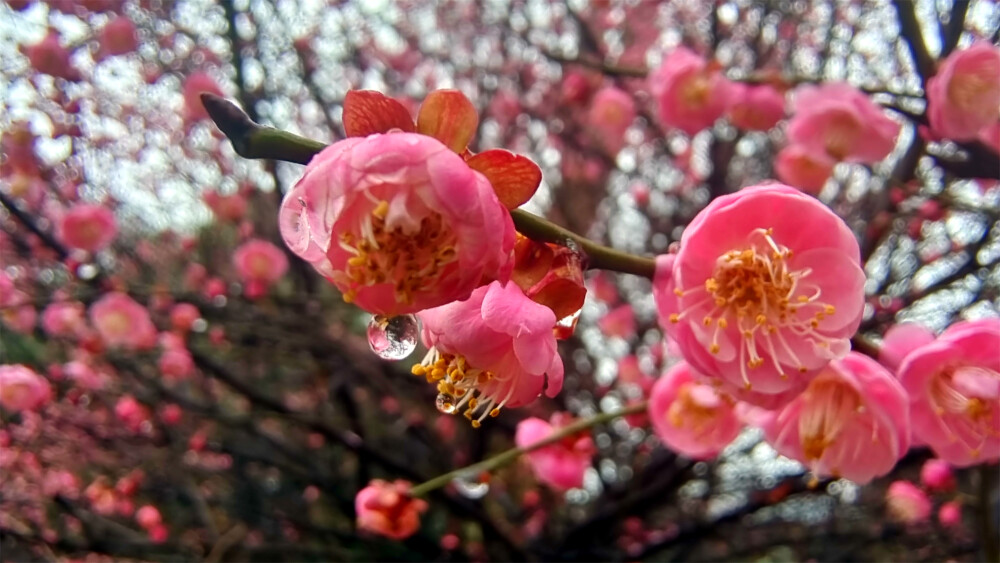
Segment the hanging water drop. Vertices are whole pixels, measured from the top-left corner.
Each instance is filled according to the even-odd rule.
[[[474,475],[470,475],[463,473],[451,481],[458,493],[465,497],[474,500],[482,499],[489,491],[490,487],[489,483],[482,480],[478,474]]]
[[[445,393],[438,393],[435,404],[438,411],[444,414],[454,414],[456,411],[456,404],[453,396]]]
[[[415,348],[419,331],[418,319],[413,315],[405,315],[390,317],[375,314],[368,325],[367,334],[368,340],[371,350],[382,359],[396,361],[404,359],[412,353]]]

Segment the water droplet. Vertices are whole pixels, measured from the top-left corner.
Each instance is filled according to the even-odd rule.
[[[91,280],[96,276],[98,272],[98,268],[94,265],[89,263],[80,265],[77,270],[77,274],[80,279],[87,280]]]
[[[448,394],[442,393],[438,393],[435,404],[438,411],[444,414],[454,414],[456,411],[456,405],[454,397]]]
[[[487,482],[483,482],[478,475],[469,475],[461,474],[451,481],[458,493],[465,497],[473,500],[477,500],[482,498],[489,492],[490,486]]]
[[[369,345],[373,352],[382,359],[396,361],[404,359],[412,353],[415,348],[419,331],[418,319],[413,315],[404,315],[392,317],[388,317],[381,315],[374,315],[369,324],[367,332]]]

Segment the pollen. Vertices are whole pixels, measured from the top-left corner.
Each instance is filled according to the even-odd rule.
[[[486,417],[497,417],[513,393],[514,385],[491,371],[477,368],[471,365],[465,357],[459,354],[444,353],[432,347],[421,362],[411,368],[411,373],[418,376],[425,376],[428,383],[434,384],[438,394],[438,409],[445,414],[456,414],[460,412],[477,429]]]

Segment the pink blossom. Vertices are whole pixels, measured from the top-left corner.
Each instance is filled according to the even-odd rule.
[[[582,487],[584,474],[591,465],[591,460],[596,450],[589,435],[585,433],[580,433],[534,450],[527,454],[527,458],[536,477],[541,481],[559,490]],[[561,412],[552,416],[552,423],[534,417],[523,420],[516,425],[515,444],[521,448],[528,447],[549,436],[560,427],[570,424],[572,420]]]
[[[464,415],[477,427],[487,415],[497,416],[503,406],[515,407],[532,403],[543,391],[552,398],[561,390],[563,379],[563,364],[557,350],[553,328],[557,320],[552,310],[527,298],[516,284],[494,282],[475,290],[467,300],[423,311],[417,315],[423,323],[422,341],[430,350],[421,364],[412,367],[413,374],[427,377],[428,382],[435,383],[439,392],[438,403],[445,410],[456,412],[465,407]]]
[[[655,433],[670,449],[695,459],[709,459],[719,454],[740,432],[743,426],[734,409],[734,401],[727,396],[719,393],[711,386],[695,379],[688,364],[681,361],[656,380],[651,392],[648,411]]]
[[[631,304],[623,304],[611,310],[602,317],[598,322],[598,326],[605,335],[619,337],[627,340],[636,335],[636,322],[633,310]]]
[[[230,195],[221,195],[216,191],[209,191],[203,194],[203,199],[220,221],[237,222],[245,217],[248,204],[246,197],[242,194],[238,192]]]
[[[946,528],[957,527],[962,524],[962,514],[961,503],[956,500],[954,501],[950,501],[942,504],[938,512],[938,520],[941,525]]]
[[[730,92],[728,112],[729,118],[733,125],[741,129],[751,131],[766,131],[776,126],[784,116],[785,98],[783,93],[769,85],[750,85],[739,83],[732,83]]]
[[[89,314],[91,322],[106,345],[132,349],[144,349],[152,347],[156,341],[157,333],[147,310],[126,294],[117,292],[107,294],[90,307]]]
[[[588,115],[588,123],[591,134],[599,144],[611,154],[617,154],[625,144],[624,136],[626,131],[636,117],[636,108],[632,96],[620,89],[608,86],[602,89],[596,93],[592,101]]]
[[[99,57],[123,55],[135,51],[138,45],[138,39],[135,26],[131,20],[124,16],[118,16],[107,23],[101,30],[99,37]]]
[[[428,507],[424,500],[412,498],[409,493],[411,487],[408,482],[400,480],[391,483],[377,479],[372,481],[357,494],[355,501],[358,529],[370,532],[398,540],[404,539],[414,534],[420,528],[420,514],[426,511]]]
[[[22,51],[28,58],[31,65],[37,72],[70,81],[77,81],[82,78],[79,72],[70,62],[71,52],[60,44],[60,35],[54,30],[50,30],[43,40],[30,46],[22,46]]]
[[[101,390],[106,386],[107,380],[106,375],[97,371],[87,363],[80,361],[73,361],[63,365],[63,371],[66,377],[82,389],[91,390]]]
[[[901,385],[883,366],[863,355],[853,352],[843,359],[830,362],[809,385],[804,392],[781,409],[774,412],[761,424],[768,442],[781,454],[804,463],[816,474],[843,477],[859,483],[866,483],[875,477],[887,474],[910,447],[910,429],[906,395]]]
[[[26,366],[18,364],[16,365],[0,365],[0,406],[9,411],[16,412],[37,410],[51,400],[52,390],[47,380]]]
[[[650,90],[658,105],[660,121],[666,126],[678,128],[690,135],[712,126],[716,120],[724,114],[729,103],[731,83],[722,75],[718,68],[687,48],[679,47],[665,57],[660,67],[650,74],[649,83]]]
[[[864,303],[864,278],[858,244],[846,223],[815,199],[782,184],[765,184],[714,199],[684,230],[678,253],[658,256],[653,291],[661,323],[693,369],[711,378],[721,378],[731,386],[770,395],[801,389],[805,383],[831,360],[845,356],[850,348],[849,340],[860,324]]]
[[[24,334],[29,334],[35,329],[37,318],[37,312],[28,294],[15,288],[12,282],[7,286],[0,285],[0,318],[7,329]],[[5,280],[10,281],[2,271],[0,271],[0,281]]]
[[[70,209],[62,218],[59,224],[59,237],[68,246],[90,252],[96,252],[109,246],[117,234],[117,223],[111,210],[104,206],[91,204],[79,204]]]
[[[3,188],[4,192],[13,198],[21,200],[29,209],[36,210],[41,204],[45,198],[46,192],[46,184],[41,178],[33,174],[28,174],[18,171],[14,171]]]
[[[114,408],[115,416],[132,432],[138,433],[142,430],[143,424],[149,420],[150,416],[148,408],[130,395],[124,395],[119,399]]]
[[[136,522],[143,528],[148,530],[162,524],[162,517],[158,509],[151,505],[144,505],[137,510],[135,514]]]
[[[78,478],[72,473],[66,470],[50,470],[46,472],[42,487],[43,494],[52,497],[58,495],[70,498],[76,498],[80,492],[80,483]]]
[[[171,308],[170,315],[170,320],[172,328],[180,333],[184,333],[191,330],[192,326],[201,316],[200,312],[195,305],[188,303],[178,303]]]
[[[931,501],[922,490],[909,481],[900,480],[892,482],[886,492],[886,507],[889,514],[894,520],[907,524],[913,524],[925,521],[929,519],[932,507]]]
[[[48,335],[54,337],[65,337],[78,335],[86,328],[85,311],[84,305],[77,301],[57,301],[47,306],[42,313],[41,326]]]
[[[927,81],[928,116],[931,128],[936,135],[958,141],[975,140],[983,129],[996,123],[1000,117],[1000,48],[985,41],[979,41],[966,49],[954,51],[940,63],[936,74]]]
[[[233,262],[239,277],[248,287],[248,297],[254,297],[249,290],[250,286],[256,286],[262,293],[284,275],[288,268],[288,261],[283,251],[271,243],[261,239],[253,239],[244,243],[236,249],[233,258]]]
[[[465,298],[485,279],[507,280],[510,270],[515,231],[509,214],[500,203],[488,179],[468,167],[460,156],[435,139],[421,134],[393,133],[348,138],[331,145],[313,158],[300,182],[285,196],[280,213],[281,232],[287,245],[335,284],[343,292],[343,298],[370,312],[389,316],[415,312]]]
[[[185,116],[190,121],[195,121],[208,118],[209,116],[202,103],[200,97],[201,93],[211,93],[222,97],[224,94],[214,78],[204,71],[196,71],[187,76],[183,82],[182,89],[185,106]]]
[[[158,366],[161,373],[165,378],[176,380],[184,379],[190,376],[194,370],[194,363],[191,354],[184,348],[171,348],[164,351],[161,355],[158,362]]]
[[[935,492],[949,492],[954,490],[956,485],[955,477],[950,465],[946,461],[939,459],[930,459],[923,464],[921,471],[921,483],[929,490]]]
[[[920,324],[906,322],[893,325],[885,334],[879,352],[878,361],[894,372],[898,370],[906,356],[911,352],[934,341],[935,337],[934,333]]]
[[[780,150],[774,164],[775,173],[780,180],[805,192],[814,195],[820,192],[832,174],[835,166],[835,161],[824,153],[814,153],[799,145],[790,145]]]
[[[908,354],[899,369],[899,378],[909,394],[914,436],[918,436],[932,448],[939,458],[959,468],[1000,459],[1000,318],[958,322],[944,332],[938,339]]]
[[[846,83],[830,83],[819,86],[803,86],[798,90],[794,104],[794,114],[789,124],[787,133],[790,143],[800,145],[812,154],[826,154],[837,161],[875,163],[885,158],[893,150],[901,125],[891,119],[860,90]]]

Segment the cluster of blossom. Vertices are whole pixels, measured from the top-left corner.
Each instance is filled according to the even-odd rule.
[[[942,459],[929,459],[923,466],[920,473],[920,486],[906,480],[895,481],[887,487],[885,500],[887,513],[892,520],[908,525],[918,525],[928,520],[934,508],[935,501],[939,501],[937,512],[937,521],[943,528],[954,529],[961,525],[963,505],[962,498],[955,494],[957,486],[955,475],[950,464]]]

